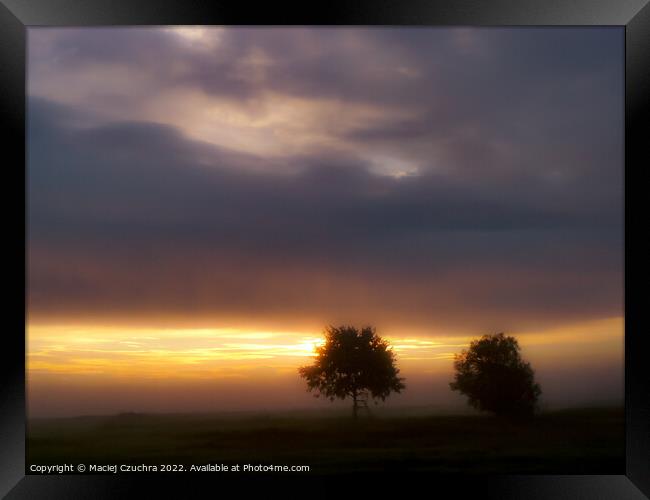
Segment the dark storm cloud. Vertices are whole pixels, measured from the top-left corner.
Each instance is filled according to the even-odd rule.
[[[257,159],[186,140],[170,127],[146,123],[114,123],[93,127],[61,126],[73,112],[32,97],[29,107],[30,139],[29,185],[30,289],[32,312],[126,310],[138,309],[213,314],[302,314],[309,316],[355,315],[355,308],[367,314],[381,305],[392,310],[375,314],[387,318],[407,312],[415,323],[441,315],[457,314],[470,303],[477,315],[489,313],[546,315],[550,307],[557,316],[591,313],[615,313],[618,306],[619,234],[608,218],[611,209],[594,204],[575,213],[550,205],[508,200],[507,191],[478,193],[450,180],[433,176],[396,179],[372,174],[361,164],[345,158],[285,158],[284,162],[298,161],[294,175],[275,175],[246,167]]]
[[[30,31],[30,66],[35,74],[52,64],[61,72],[113,65],[130,68],[128,74],[152,76],[151,96],[180,87],[255,107],[268,93],[311,99],[335,99],[384,111],[387,118],[327,132],[347,148],[308,147],[299,153],[268,157],[190,139],[183,128],[146,121],[106,119],[99,108],[92,112],[32,95],[29,100],[29,272],[31,314],[171,314],[296,316],[324,321],[367,319],[401,324],[499,326],[622,314],[622,39],[618,30],[455,30],[403,29],[223,30],[213,50],[197,50],[163,30],[93,30]],[[417,174],[403,176],[379,175],[370,156],[398,157],[418,164]],[[137,104],[127,87],[114,90],[117,99]]]

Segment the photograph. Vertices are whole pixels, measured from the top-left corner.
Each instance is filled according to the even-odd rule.
[[[625,27],[619,26],[274,26],[152,25],[148,26],[30,26],[26,28],[26,313],[25,322],[26,474],[169,472],[310,476],[392,471],[439,474],[626,475],[624,246],[625,86]]]

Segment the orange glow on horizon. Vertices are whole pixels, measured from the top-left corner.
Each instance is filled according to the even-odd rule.
[[[56,325],[29,325],[27,334],[28,348],[27,365],[29,378],[96,376],[109,379],[137,377],[141,379],[204,379],[230,377],[244,378],[255,377],[262,369],[270,375],[290,372],[307,363],[315,348],[324,341],[320,332],[240,330],[233,328],[162,328]],[[518,338],[525,357],[545,365],[552,364],[556,360],[582,353],[597,359],[612,359],[622,354],[623,318],[610,318],[603,320],[584,322],[538,332],[511,332]],[[431,373],[450,370],[454,354],[463,350],[476,335],[448,336],[426,336],[385,334],[397,356],[398,366],[407,372]]]

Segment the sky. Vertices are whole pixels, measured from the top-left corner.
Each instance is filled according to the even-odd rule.
[[[29,28],[28,33],[28,223],[28,397],[31,416],[147,411],[203,411],[328,407],[308,394],[296,368],[308,363],[326,325],[372,325],[392,343],[408,389],[388,404],[462,408],[465,401],[449,391],[453,356],[479,335],[503,331],[518,337],[524,356],[535,368],[548,407],[623,400],[623,29],[616,28],[304,28],[150,27],[146,28]]]

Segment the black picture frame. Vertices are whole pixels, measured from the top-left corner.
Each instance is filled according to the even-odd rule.
[[[347,25],[580,26],[620,26],[625,28],[625,352],[626,474],[615,476],[516,476],[409,478],[426,483],[432,496],[444,489],[459,497],[558,499],[568,498],[635,499],[650,497],[650,378],[645,366],[648,349],[645,306],[643,263],[648,254],[644,236],[645,218],[640,215],[642,176],[649,163],[646,145],[650,120],[650,7],[647,0],[495,0],[403,1],[381,0],[333,1],[283,6],[275,2],[260,3],[189,0],[0,0],[0,110],[5,127],[2,140],[5,178],[5,193],[22,195],[26,211],[25,172],[25,106],[26,28],[32,26],[156,25],[185,24]],[[25,275],[17,275],[16,285],[6,284],[5,310],[12,323],[6,326],[0,366],[0,493],[8,498],[120,498],[143,495],[182,498],[220,494],[225,480],[209,475],[140,474],[112,476],[71,475],[25,476],[25,297],[15,291],[25,287]],[[10,251],[4,266],[9,269],[25,268],[25,224],[18,223],[15,237],[6,231],[5,247]],[[310,497],[327,492],[327,482],[310,477],[290,477],[281,483],[309,488]],[[239,487],[267,487],[281,479],[250,475]],[[19,202],[12,196],[5,196],[5,214],[16,215]],[[399,481],[388,472],[378,483],[399,487]],[[356,488],[366,489],[371,483],[355,477]]]

